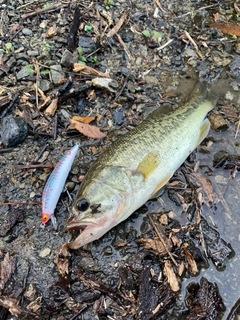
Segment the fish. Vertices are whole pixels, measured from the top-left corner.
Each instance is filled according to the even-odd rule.
[[[80,230],[80,234],[69,245],[69,249],[77,249],[101,237],[112,228],[126,219],[147,201],[158,196],[159,192],[167,183],[174,173],[208,134],[210,127],[210,123],[207,117],[208,112],[213,109],[218,99],[206,90],[203,94],[198,87],[189,101],[174,110],[162,111],[160,107],[154,111],[135,128],[119,138],[106,149],[91,166],[80,186],[65,227],[66,231]]]
[[[77,154],[79,148],[79,144],[77,144],[69,150],[59,161],[55,166],[54,169],[50,175],[45,186],[43,190],[42,197],[42,220],[43,226],[51,219],[53,226],[56,231],[57,227],[57,223],[56,219],[54,215],[54,211],[65,183],[73,162]]]

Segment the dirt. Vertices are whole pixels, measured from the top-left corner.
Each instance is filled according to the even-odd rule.
[[[12,1],[1,1],[0,40],[0,116],[2,120],[7,116],[21,117],[28,124],[28,134],[23,142],[12,146],[0,144],[0,258],[1,272],[0,319],[232,319],[239,317],[239,209],[240,205],[239,160],[240,148],[239,131],[239,40],[237,35],[224,33],[216,27],[209,27],[212,22],[239,24],[239,6],[231,1],[142,1],[44,2]],[[76,251],[60,250],[61,246],[75,238],[78,232],[65,232],[65,225],[71,205],[79,186],[91,163],[116,138],[136,126],[155,108],[172,105],[176,107],[186,100],[198,80],[220,98],[210,117],[212,128],[207,138],[179,169],[166,187],[161,197],[149,201],[128,219],[111,230],[100,239]],[[80,153],[74,162],[66,183],[67,191],[63,191],[55,211],[59,229],[54,230],[50,222],[43,227],[41,220],[41,199],[44,186],[54,165],[76,143],[80,143]],[[70,117],[80,115],[85,118],[94,117],[92,124],[94,134],[105,133],[105,138],[90,138],[86,127],[82,133],[70,126]],[[105,82],[97,87],[93,85],[92,79],[103,76],[102,72],[113,80],[110,86]],[[81,62],[92,68],[74,72],[74,63]],[[215,155],[224,150],[217,162]]]

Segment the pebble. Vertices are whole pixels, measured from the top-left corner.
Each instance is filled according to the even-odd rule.
[[[51,249],[47,247],[43,249],[42,249],[39,254],[40,257],[42,258],[47,256],[51,253]]]
[[[71,67],[73,63],[73,55],[69,50],[65,50],[63,53],[61,60],[61,65],[67,67]]]
[[[51,74],[53,83],[56,84],[58,84],[62,83],[61,79],[65,77],[65,73],[62,70],[62,69],[61,65],[52,65]]]
[[[82,48],[83,52],[83,54],[86,54],[91,53],[97,49],[97,45],[96,44],[92,39],[91,37],[86,37],[80,36],[79,39],[78,46]]]
[[[123,111],[121,108],[117,108],[113,113],[113,118],[116,123],[116,124],[120,125],[124,122],[124,118]]]
[[[12,116],[8,116],[2,119],[2,127],[1,138],[4,145],[6,147],[14,146],[24,141],[27,136],[28,130],[27,124],[25,122],[22,118],[16,118]]]
[[[17,72],[16,76],[18,80],[23,79],[21,78],[28,77],[30,75],[32,75],[32,70],[33,70],[31,66],[25,66],[21,68],[19,72]]]
[[[31,36],[32,35],[32,31],[31,30],[27,28],[23,28],[22,31],[23,34],[27,36]]]
[[[40,79],[39,82],[39,88],[44,92],[48,91],[50,90],[52,86],[51,87],[51,82],[45,79]]]
[[[36,50],[28,50],[27,52],[28,56],[33,56],[34,57],[39,55],[39,52]]]

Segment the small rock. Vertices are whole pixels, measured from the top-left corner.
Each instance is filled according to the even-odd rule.
[[[61,84],[63,79],[64,79],[65,75],[65,74],[62,70],[62,69],[61,65],[53,65],[51,70],[51,74],[52,78],[54,84]]]
[[[6,64],[10,69],[16,64],[16,60],[13,56],[11,57],[10,58],[6,63]]]
[[[51,249],[47,247],[43,249],[42,249],[39,254],[40,257],[42,258],[47,256],[51,253]]]
[[[62,114],[64,118],[69,119],[70,118],[70,114],[66,111],[67,110],[61,109],[61,114]]]
[[[117,91],[114,89],[118,87],[118,82],[109,78],[97,78],[99,77],[92,79],[92,84],[93,86],[108,90],[109,91],[114,93]]]
[[[33,56],[34,57],[39,55],[39,52],[36,50],[28,50],[27,52],[28,56]]]
[[[73,55],[69,50],[65,50],[62,56],[61,61],[61,65],[67,67],[71,67],[73,64]]]
[[[113,118],[116,123],[116,124],[120,125],[124,122],[124,118],[123,111],[121,108],[117,108],[113,113]]]
[[[34,71],[33,70],[31,67],[32,66],[24,66],[24,68],[23,66],[19,72],[17,72],[16,76],[18,80],[23,79],[21,78],[28,77],[30,75],[32,75]]]
[[[76,183],[70,181],[66,183],[65,187],[66,187],[69,192],[70,190],[70,192],[74,190],[75,184]]]
[[[86,37],[80,36],[79,39],[78,46],[82,48],[83,50],[83,54],[87,54],[92,52],[96,50],[97,49],[97,45],[96,44],[92,39],[91,37]]]
[[[51,82],[45,79],[40,79],[39,82],[39,88],[44,92],[49,91],[51,88]]]
[[[239,69],[240,63],[240,57],[238,57],[231,63],[230,68],[230,74],[231,76],[236,78],[240,78],[240,67]]]
[[[2,127],[1,138],[4,145],[6,147],[14,146],[24,141],[27,136],[28,130],[27,124],[25,122],[22,118],[16,118],[12,116],[6,116],[2,121]]]
[[[27,28],[23,28],[22,31],[23,34],[27,36],[31,36],[32,35],[32,31],[31,30]]]

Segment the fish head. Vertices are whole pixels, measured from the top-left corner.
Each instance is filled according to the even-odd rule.
[[[78,229],[82,230],[80,235],[68,246],[73,249],[76,249],[99,238],[117,224],[125,219],[129,216],[129,209],[131,204],[132,188],[132,182],[128,171],[122,167],[113,167],[109,166],[105,167],[101,167],[95,168],[96,172],[89,172],[83,182],[77,195],[66,225],[66,230],[70,231]]]

